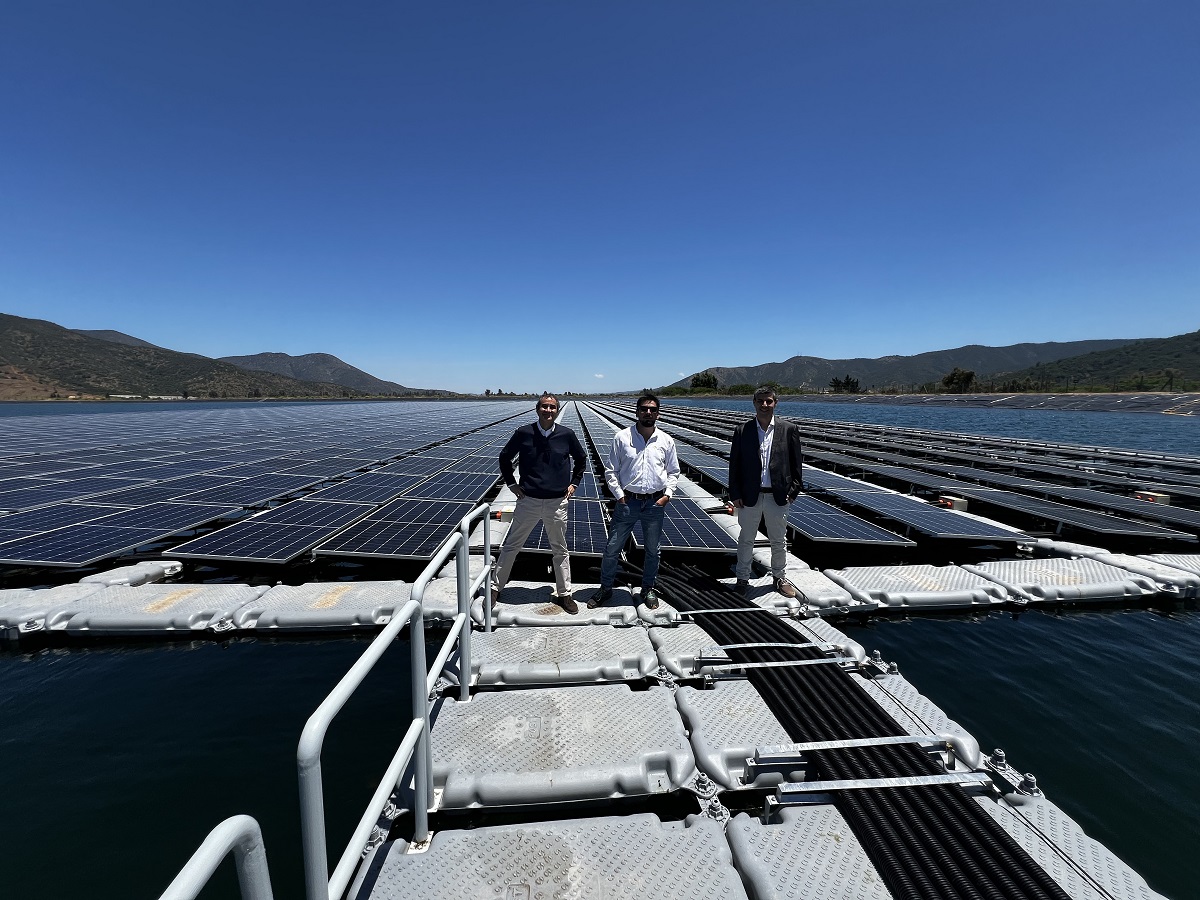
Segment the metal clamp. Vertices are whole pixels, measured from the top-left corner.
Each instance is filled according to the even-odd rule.
[[[858,779],[808,782],[787,782],[777,785],[775,797],[768,797],[765,802],[764,813],[769,816],[774,806],[811,805],[831,803],[835,793],[851,790],[907,788],[946,785],[959,785],[991,787],[993,782],[987,773],[978,772],[923,776],[910,776],[870,779]]]

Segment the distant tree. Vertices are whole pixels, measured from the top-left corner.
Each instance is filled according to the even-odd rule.
[[[860,387],[859,380],[847,374],[842,381],[844,393],[860,393]]]
[[[731,395],[750,395],[754,393],[755,389],[753,385],[746,383],[739,383],[727,387],[726,392]]]
[[[842,393],[844,389],[844,383],[842,379],[835,377],[830,380],[830,381],[828,386],[833,393]]]
[[[184,388],[181,395],[184,400],[190,399],[189,398],[189,392],[185,389]]]
[[[492,393],[491,389],[485,389],[485,393],[484,391],[486,397],[491,397]]]
[[[1174,383],[1175,379],[1180,373],[1178,369],[1172,368],[1166,368],[1164,372],[1165,381],[1164,386],[1165,390],[1170,391],[1174,389]]]
[[[690,384],[692,389],[715,390],[719,387],[718,381],[715,375],[708,371],[703,371],[692,376]]]
[[[966,370],[956,367],[951,372],[942,378],[942,386],[945,391],[951,393],[965,393],[970,389],[975,379],[975,373],[971,370]]]

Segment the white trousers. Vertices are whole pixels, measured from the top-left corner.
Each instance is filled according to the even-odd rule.
[[[767,488],[759,493],[758,502],[752,506],[744,506],[738,510],[738,522],[740,529],[737,556],[736,577],[740,580],[749,580],[752,574],[753,550],[760,522],[765,519],[767,532],[771,547],[771,568],[773,577],[778,578],[785,576],[787,542],[786,517],[788,506],[778,504]]]
[[[498,588],[503,588],[508,580],[516,557],[538,521],[542,521],[553,553],[553,565],[558,596],[563,596],[572,593],[570,565],[566,543],[566,527],[568,519],[568,498],[537,499],[527,495],[518,499],[511,523],[504,540],[496,568],[495,583]]]

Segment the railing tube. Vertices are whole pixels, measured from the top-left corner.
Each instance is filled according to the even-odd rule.
[[[159,900],[195,900],[229,852],[234,853],[241,897],[245,900],[273,900],[265,849],[260,827],[255,819],[246,815],[236,815],[222,822],[212,830],[161,896]]]
[[[463,702],[469,701],[470,697],[469,691],[472,672],[471,665],[471,621],[470,616],[471,594],[471,582],[469,571],[468,523],[465,519],[460,526],[462,533],[462,541],[457,549],[456,560],[457,590],[459,615],[463,617],[465,623],[459,638],[460,649],[459,656],[460,660],[459,699]],[[490,583],[486,587],[486,591],[490,596]]]

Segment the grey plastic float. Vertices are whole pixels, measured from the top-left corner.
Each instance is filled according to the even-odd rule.
[[[232,620],[239,629],[258,631],[301,631],[319,629],[373,629],[387,624],[396,610],[411,597],[412,586],[402,581],[377,582],[338,582],[275,586],[237,610]]]
[[[1002,605],[1009,600],[1008,592],[994,581],[959,566],[914,565],[910,566],[886,566],[852,567],[838,571],[826,570],[826,575],[864,602],[874,602],[883,608],[951,609]]]
[[[49,612],[46,619],[47,630],[77,634],[110,634],[114,635],[221,632],[234,630],[233,617],[237,610],[261,596],[268,588],[226,584],[158,584],[133,587],[121,585],[109,586]]]
[[[990,578],[1003,585],[1015,596],[1030,602],[1103,601],[1149,596],[1164,590],[1163,586],[1151,578],[1089,558],[1074,559],[1052,558],[1047,559],[1016,560],[982,563],[976,566],[963,566],[969,571]]]

